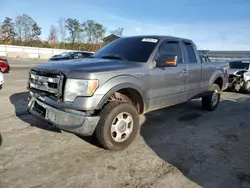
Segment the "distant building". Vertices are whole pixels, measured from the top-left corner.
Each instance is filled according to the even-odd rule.
[[[224,59],[241,58],[250,58],[250,51],[217,51],[203,50],[199,50],[200,53],[202,54],[202,53],[207,55],[208,57],[215,59]]]
[[[114,34],[110,34],[112,35],[109,35],[105,37],[102,39],[104,44],[105,45],[111,42],[112,41],[117,39],[121,37]]]

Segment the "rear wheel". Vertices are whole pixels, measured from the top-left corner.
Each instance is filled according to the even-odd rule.
[[[128,103],[113,102],[109,102],[101,111],[100,116],[100,120],[97,126],[96,131],[96,136],[100,144],[105,148],[111,150],[120,150],[124,149],[128,146],[129,146],[136,136],[139,128],[139,116],[137,111],[133,105]]]
[[[215,84],[214,83],[212,87],[212,91],[209,95],[202,97],[202,106],[204,110],[213,111],[218,107],[220,100],[220,89],[219,85]]]

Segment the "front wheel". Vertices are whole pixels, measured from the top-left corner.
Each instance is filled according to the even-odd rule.
[[[96,136],[100,144],[105,148],[111,150],[120,150],[124,149],[128,146],[129,146],[136,136],[139,128],[139,115],[136,109],[133,105],[128,103],[110,102],[102,109],[100,115],[100,119],[96,129]]]
[[[208,95],[202,98],[202,106],[204,110],[213,111],[218,107],[220,100],[220,89],[219,85],[215,84],[213,84],[212,88],[212,92]]]

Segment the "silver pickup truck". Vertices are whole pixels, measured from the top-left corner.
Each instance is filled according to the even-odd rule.
[[[195,98],[202,98],[202,105],[205,110],[214,111],[217,107],[220,100],[220,91],[227,87],[228,77],[228,64],[212,63],[201,62],[199,54],[193,42],[187,39],[165,36],[135,36],[118,39],[108,44],[95,53],[92,57],[86,59],[52,62],[40,65],[30,70],[29,76],[28,87],[30,93],[28,111],[32,114],[42,119],[63,130],[84,136],[95,134],[98,140],[103,147],[110,150],[120,150],[126,148],[133,140],[136,136],[139,128],[139,115],[145,113],[155,110],[182,103]]]

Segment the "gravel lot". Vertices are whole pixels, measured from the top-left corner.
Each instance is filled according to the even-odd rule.
[[[250,95],[246,95],[226,92],[222,93],[222,100],[218,109],[213,112],[202,111],[200,101],[193,101],[180,105],[157,111],[141,116],[142,127],[138,136],[129,148],[120,152],[110,152],[99,147],[94,138],[90,137],[81,138],[69,133],[62,132],[41,121],[37,120],[26,112],[28,94],[26,89],[27,75],[30,67],[43,62],[26,60],[10,60],[11,72],[5,75],[5,84],[0,93],[0,131],[3,137],[3,142],[0,148],[0,188],[39,188],[48,187],[61,188],[68,187],[72,188],[85,187],[97,188],[106,187],[112,188],[127,187],[186,188],[206,187],[217,188],[225,188],[250,187],[250,99]]]

